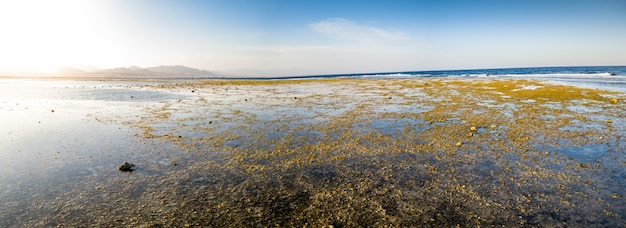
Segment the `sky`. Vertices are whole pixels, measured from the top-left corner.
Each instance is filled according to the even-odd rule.
[[[147,67],[163,65],[182,65],[229,75],[264,76],[306,75],[378,72],[553,66],[626,65],[626,0],[535,0],[513,1],[491,0],[460,1],[440,0],[212,0],[0,0],[0,70],[12,72],[25,71],[52,73],[65,66],[102,69],[133,66]]]

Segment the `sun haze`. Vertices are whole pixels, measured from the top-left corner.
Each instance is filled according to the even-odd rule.
[[[99,1],[69,1],[65,0],[59,1],[43,1],[25,0],[23,1],[0,1],[0,26],[3,30],[0,45],[0,69],[37,71],[48,72],[57,70],[67,64],[108,64],[118,57],[112,52],[116,49],[111,47],[124,42],[116,42],[113,25],[107,23],[107,16],[105,7]]]
[[[56,1],[34,0],[0,1],[0,72],[26,71],[51,73],[65,66],[93,66],[101,69],[132,66],[182,65],[234,75],[268,76],[325,74],[339,73],[536,66],[591,65],[626,65],[626,45],[623,39],[626,35],[626,2],[621,0],[591,1],[387,1],[291,1],[283,0],[262,1],[242,0],[214,1],[136,0],[60,0]]]

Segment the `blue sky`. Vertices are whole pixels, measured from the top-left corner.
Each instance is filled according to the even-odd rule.
[[[208,0],[185,1],[175,0],[61,0],[55,1],[33,0],[0,1],[0,26],[4,29],[0,44],[0,69],[21,70],[53,71],[64,66],[94,66],[100,68],[123,67],[133,65],[144,67],[159,65],[182,65],[230,74],[257,76],[297,75],[396,71],[544,66],[597,65],[626,65],[626,7],[626,1],[622,0],[466,1],[421,1],[417,0],[395,1],[366,1]]]

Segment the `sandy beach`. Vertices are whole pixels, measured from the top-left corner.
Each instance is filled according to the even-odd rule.
[[[5,119],[21,115],[21,120],[2,131],[2,179],[0,227],[62,226],[147,227],[224,226],[339,227],[371,226],[380,227],[520,226],[577,227],[621,227],[626,225],[626,139],[626,94],[537,80],[476,78],[332,79],[266,80],[61,81],[49,90],[93,95],[78,99],[76,95],[47,101],[42,93],[21,104],[4,95],[0,112]],[[121,172],[115,168],[125,161],[135,163],[134,172]]]

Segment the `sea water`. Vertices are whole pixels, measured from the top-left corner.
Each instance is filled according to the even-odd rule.
[[[510,68],[479,69],[461,70],[443,70],[421,71],[388,72],[374,73],[364,73],[325,75],[298,76],[286,77],[287,78],[374,78],[378,79],[383,78],[444,78],[448,77],[457,78],[504,78],[527,79],[537,79],[546,80],[590,88],[594,88],[622,92],[626,92],[626,66],[576,66],[574,67],[544,67]]]
[[[150,150],[150,145],[141,142],[135,137],[136,131],[123,123],[138,118],[138,114],[147,106],[174,99],[181,99],[186,96],[167,92],[150,90],[143,87],[154,83],[147,81],[138,82],[120,81],[29,79],[0,79],[0,199],[0,203],[17,202],[27,203],[42,197],[51,197],[50,192],[63,192],[63,189],[81,183],[84,179],[117,174],[116,166],[128,159],[138,160],[140,156],[153,156],[143,153]],[[8,215],[13,213],[18,206],[3,208],[0,214]]]

